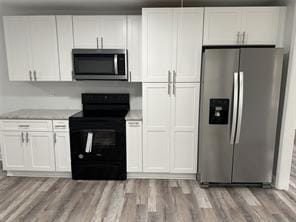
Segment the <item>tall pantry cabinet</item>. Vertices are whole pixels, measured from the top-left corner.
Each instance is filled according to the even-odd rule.
[[[197,155],[198,108],[199,100],[199,88],[201,61],[203,24],[203,8],[155,8],[153,9],[143,9],[142,14],[142,22],[143,62],[142,66],[143,78],[143,171],[154,173],[185,173],[192,174],[196,173]]]

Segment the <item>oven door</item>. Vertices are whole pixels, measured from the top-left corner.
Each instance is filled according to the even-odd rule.
[[[75,122],[70,121],[70,129],[71,151],[71,158],[72,162],[77,163],[95,163],[99,161],[125,161],[126,146],[125,131],[125,123],[124,119],[112,119],[108,120],[91,121],[83,120]]]
[[[127,50],[111,49],[73,49],[73,55],[74,77],[77,80],[128,80],[127,69]]]

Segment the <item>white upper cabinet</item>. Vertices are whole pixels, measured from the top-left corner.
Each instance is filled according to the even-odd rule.
[[[204,45],[215,45],[232,44],[230,45],[238,44],[240,36],[242,19],[242,9],[237,7],[215,7],[211,8],[205,8],[204,29]]]
[[[173,75],[177,78],[176,81],[184,82],[199,81],[200,71],[200,63],[202,47],[202,40],[203,8],[187,8],[183,9],[163,8],[151,9],[143,9],[142,18],[143,61],[143,76],[144,82],[165,82],[172,81]]]
[[[73,38],[72,16],[56,16],[57,23],[58,43],[59,61],[60,73],[60,80],[63,81],[72,81],[72,60]]]
[[[157,9],[152,8],[150,9],[143,9],[142,16],[142,28],[143,60],[142,58],[143,66],[143,74],[144,82],[167,82],[172,68],[173,56],[174,51],[173,48],[174,33],[173,16],[173,9],[169,9],[165,8]]]
[[[74,46],[76,48],[99,48],[99,34],[100,30],[99,25],[99,16],[73,16]]]
[[[245,32],[244,41],[245,44],[277,44],[277,39],[279,26],[279,22],[280,12],[279,8],[273,7],[262,7],[252,8],[253,7],[244,9],[243,14],[243,18],[242,22],[243,32]]]
[[[176,20],[178,30],[177,33],[177,49],[175,66],[172,70],[176,72],[176,82],[199,82],[200,78],[201,66],[202,44],[203,32],[203,9],[199,8],[184,8],[182,9],[174,9],[175,15],[174,17]]]
[[[74,48],[96,48],[119,49],[126,49],[126,16],[73,16],[74,43]]]
[[[278,32],[282,22],[281,17],[281,13],[285,13],[282,7],[214,7],[205,9],[204,35],[203,45],[240,45],[244,44],[253,45],[277,45],[279,36],[283,34]]]
[[[100,31],[102,39],[101,42],[101,48],[110,49],[126,49],[127,41],[127,37],[126,39],[127,33],[127,17],[125,16],[100,16]]]
[[[30,71],[32,72],[31,50],[30,39],[29,22],[29,18],[24,16],[10,16],[8,17],[4,17],[4,28],[6,48],[8,65],[9,80],[14,81],[26,81],[30,80]],[[32,79],[32,73],[31,76]]]
[[[30,24],[31,42],[32,50],[33,74],[34,80],[43,81],[54,81],[60,79],[59,73],[58,48],[57,40],[56,23],[55,16],[29,16]]]
[[[6,47],[8,61],[9,75],[9,79],[13,81],[53,81],[60,80],[59,71],[58,45],[57,40],[56,23],[55,16],[9,16],[4,18],[4,23]]]
[[[128,16],[128,29],[127,27],[128,32],[127,37],[128,35],[128,41],[127,45],[128,51],[128,58],[129,80],[132,82],[142,82],[142,29],[142,21],[141,16],[136,15],[134,16]]]

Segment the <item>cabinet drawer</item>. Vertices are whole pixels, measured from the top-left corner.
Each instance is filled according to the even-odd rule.
[[[6,131],[48,131],[52,131],[52,121],[50,120],[4,120],[0,121],[0,129]]]
[[[53,120],[53,130],[56,131],[60,132],[65,131],[69,131],[69,124],[68,120]]]

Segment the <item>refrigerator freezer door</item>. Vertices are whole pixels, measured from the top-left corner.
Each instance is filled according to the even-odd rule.
[[[240,130],[240,135],[236,135],[237,140],[234,149],[233,175],[232,182],[236,183],[270,183],[272,178],[273,163],[274,157],[276,130],[277,124],[279,100],[281,80],[283,52],[281,49],[269,48],[247,48],[241,49],[240,58],[240,72],[243,72],[243,83],[244,87],[243,92],[243,100],[242,109],[237,112],[242,112],[242,118],[241,123],[237,127],[237,134]]]
[[[230,143],[230,139],[232,120],[237,118],[232,118],[233,109],[233,105],[235,105],[232,100],[234,93],[234,73],[238,73],[239,57],[239,49],[207,49],[203,55],[203,65],[201,85],[200,123],[199,144],[199,163],[200,183],[231,183],[232,167],[233,147]],[[224,117],[227,112],[228,118]]]

